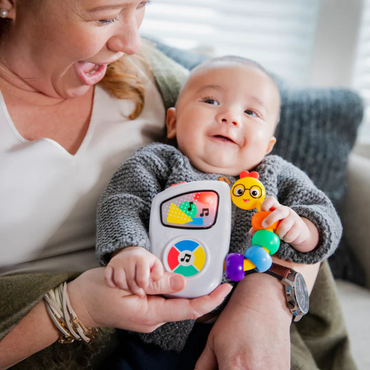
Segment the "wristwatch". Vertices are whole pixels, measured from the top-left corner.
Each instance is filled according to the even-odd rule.
[[[285,288],[285,292],[287,301],[287,305],[293,316],[293,322],[298,322],[304,315],[308,313],[309,307],[309,298],[306,284],[302,274],[290,268],[274,263],[272,263],[270,269],[264,272],[279,279]]]

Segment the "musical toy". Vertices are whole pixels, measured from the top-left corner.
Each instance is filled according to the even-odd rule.
[[[277,252],[280,246],[280,239],[275,232],[280,222],[278,221],[266,228],[262,227],[262,221],[272,212],[261,212],[261,205],[265,197],[266,193],[264,185],[259,180],[259,173],[244,171],[240,175],[240,179],[233,184],[231,191],[231,198],[233,202],[237,207],[248,210],[257,209],[258,212],[253,215],[252,220],[252,226],[255,232],[252,239],[252,246],[246,250],[244,255],[237,253],[231,253],[226,257],[225,264],[226,276],[233,281],[241,281],[245,276],[245,271],[254,269],[258,272],[265,272],[271,267],[272,261],[271,255]]]
[[[229,249],[231,229],[231,207],[230,188],[227,183],[220,181],[198,181],[174,185],[155,196],[152,203],[149,230],[149,235],[153,253],[162,261],[165,271],[179,273],[187,278],[187,284],[183,290],[169,296],[191,298],[209,294],[220,284],[222,279],[224,262]]]

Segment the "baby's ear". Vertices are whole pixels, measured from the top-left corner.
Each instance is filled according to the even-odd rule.
[[[172,139],[176,137],[176,108],[172,107],[167,110],[166,124],[167,128],[167,138]]]
[[[270,153],[272,150],[276,142],[276,138],[273,136],[270,140],[267,148],[266,155]]]

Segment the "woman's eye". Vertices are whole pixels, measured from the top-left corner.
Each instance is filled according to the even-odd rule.
[[[204,103],[212,105],[219,105],[218,101],[212,98],[204,98],[203,101]]]
[[[245,110],[244,113],[250,116],[257,117],[257,114],[251,110]]]
[[[116,22],[119,18],[118,14],[116,17],[107,19],[102,19],[98,21],[101,25],[105,25],[110,24]]]
[[[151,3],[153,2],[150,0],[147,1],[144,1],[139,4],[138,7],[139,9],[144,7],[150,4]]]

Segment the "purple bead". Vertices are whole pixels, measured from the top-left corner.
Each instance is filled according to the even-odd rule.
[[[230,253],[226,258],[226,274],[227,278],[233,281],[238,281],[242,280],[245,276],[244,267],[244,257],[242,254],[236,253]]]

